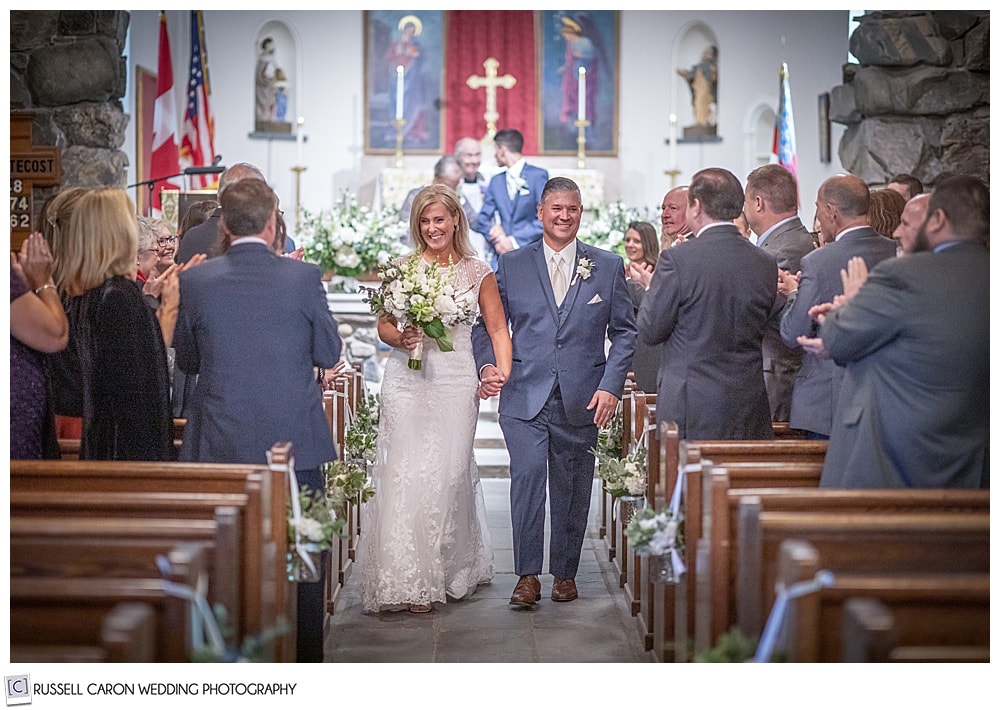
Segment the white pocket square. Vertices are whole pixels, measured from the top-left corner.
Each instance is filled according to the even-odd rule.
[[[595,294],[595,295],[588,303],[588,305],[595,304],[599,303],[603,301],[599,294]]]

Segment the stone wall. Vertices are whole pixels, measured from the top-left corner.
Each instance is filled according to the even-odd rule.
[[[120,148],[124,145],[126,128],[129,122],[121,101],[126,92],[127,68],[124,52],[129,15],[126,11],[10,11],[11,60],[10,105],[12,114],[21,111],[34,111],[33,139],[36,144],[60,147],[63,173],[60,188],[34,190],[36,215],[41,202],[56,189],[71,186],[108,186],[125,187],[128,158]]]
[[[850,49],[860,64],[845,64],[844,84],[831,90],[830,119],[848,126],[839,146],[839,156],[844,167],[870,184],[886,184],[894,174],[910,173],[931,188],[942,173],[974,175],[989,183],[989,11],[879,11],[865,14],[850,39]]]

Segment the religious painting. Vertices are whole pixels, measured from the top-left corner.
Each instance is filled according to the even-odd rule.
[[[395,11],[365,11],[365,150],[372,154],[393,154],[397,148],[397,138],[401,136],[401,149],[409,153],[434,153],[442,150],[442,118],[444,23],[445,12],[428,10]]]
[[[619,26],[619,11],[559,11],[538,11],[537,39],[540,51],[538,91],[540,151],[543,155],[577,154],[580,123],[585,122],[585,148],[588,155],[617,155]]]

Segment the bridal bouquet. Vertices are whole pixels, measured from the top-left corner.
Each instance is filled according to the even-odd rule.
[[[415,255],[404,260],[394,260],[380,268],[381,285],[377,288],[360,287],[367,294],[361,300],[369,304],[372,314],[391,316],[403,327],[410,325],[420,328],[427,337],[433,338],[442,352],[451,352],[454,348],[451,327],[461,323],[471,324],[477,316],[478,304],[473,288],[457,294],[454,287],[454,264],[443,275],[434,264],[426,264],[419,256]],[[421,369],[422,343],[409,353],[408,367],[415,370]]]

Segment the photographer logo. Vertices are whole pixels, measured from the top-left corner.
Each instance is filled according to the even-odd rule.
[[[20,675],[5,676],[5,680],[6,702],[8,706],[17,705],[31,704],[32,700],[31,695],[31,688],[28,674]]]

